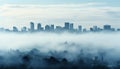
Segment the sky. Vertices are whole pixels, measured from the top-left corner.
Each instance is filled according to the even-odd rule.
[[[77,25],[81,25],[85,27],[86,28],[88,28],[94,25],[96,25],[102,28],[102,25],[107,24],[113,25],[111,26],[113,27],[120,28],[120,0],[0,0],[0,28],[2,27],[12,29],[12,26],[18,26],[16,27],[20,28],[24,26],[30,27],[29,26],[29,22],[35,22],[35,24],[39,23],[43,24],[43,27],[46,24],[52,24],[64,26],[64,22],[70,22],[75,24],[75,28],[77,28]]]

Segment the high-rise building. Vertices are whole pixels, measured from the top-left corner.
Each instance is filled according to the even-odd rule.
[[[41,29],[41,24],[39,22],[37,25],[37,31],[40,31]]]
[[[54,31],[54,25],[51,25],[51,31]]]
[[[96,31],[98,30],[98,27],[97,26],[93,26],[93,30]]]
[[[104,30],[111,30],[111,25],[104,25]]]
[[[13,27],[13,32],[18,32],[18,28],[14,26]]]
[[[59,26],[56,26],[56,27],[55,31],[58,32],[62,32],[63,31],[63,27]]]
[[[24,27],[20,30],[23,32],[27,32],[27,27]]]
[[[70,27],[70,31],[73,31],[74,27],[73,28],[73,23],[71,23],[69,29]]]
[[[32,22],[30,22],[30,31],[33,32],[34,32],[34,23]]]
[[[70,24],[69,22],[65,22],[64,30],[65,28],[65,30],[69,30]]]
[[[80,24],[78,27],[78,31],[81,32],[82,32],[82,26]]]
[[[45,26],[45,31],[50,31],[50,26],[48,25]]]
[[[120,28],[118,28],[117,31],[120,31]]]

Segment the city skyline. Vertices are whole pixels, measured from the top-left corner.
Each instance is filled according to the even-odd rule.
[[[0,17],[1,21],[0,22],[0,26],[10,28],[14,25],[20,28],[20,27],[24,25],[28,25],[29,20],[30,21],[33,21],[37,23],[37,22],[41,21],[41,23],[45,23],[43,25],[49,24],[62,25],[63,22],[65,22],[69,21],[73,23],[75,23],[75,25],[79,25],[80,24],[84,26],[89,28],[90,26],[97,25],[101,27],[105,24],[109,24],[113,26],[114,27],[119,28],[120,24],[120,9],[119,0],[96,0],[98,1],[88,0],[84,1],[78,0],[59,0],[61,1],[55,0],[24,0],[26,1],[20,0],[15,1],[13,0],[0,0]]]
[[[115,32],[120,31],[120,28],[115,28],[111,26],[113,25],[107,25],[109,24],[103,25],[103,27],[102,28],[96,25],[94,26],[92,26],[88,29],[82,26],[83,25],[78,25],[77,28],[75,28],[74,23],[68,22],[64,22],[64,26],[57,25],[51,24],[43,26],[41,23],[37,23],[37,24],[33,22],[30,22],[30,23],[29,27],[25,26],[24,26],[19,29],[18,27],[14,26],[12,28],[12,30],[11,30],[7,28],[0,28],[0,32],[32,32],[30,33],[37,32],[48,32],[63,33],[64,32],[75,33],[90,32]]]

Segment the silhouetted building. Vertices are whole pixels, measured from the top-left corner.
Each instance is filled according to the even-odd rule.
[[[18,28],[14,26],[13,27],[13,32],[18,32]]]
[[[93,32],[94,31],[93,28],[90,28],[90,31]]]
[[[73,23],[71,23],[69,28],[70,28],[71,31],[75,29],[74,28],[73,25],[74,27]]]
[[[120,29],[117,29],[117,31],[120,31]]]
[[[34,23],[32,22],[30,22],[30,31],[33,32],[34,32]]]
[[[41,24],[39,22],[37,25],[37,31],[41,31],[42,29],[41,28]]]
[[[54,25],[51,25],[51,31],[54,31]]]
[[[69,22],[65,22],[64,30],[65,28],[65,30],[69,30],[70,24]]]
[[[56,26],[56,27],[55,31],[58,32],[62,32],[63,30],[64,29],[60,26]]]
[[[24,27],[20,30],[23,32],[27,32],[27,27]]]
[[[94,32],[98,32],[98,27],[97,26],[93,26],[93,28],[90,28],[90,31]]]
[[[98,27],[97,26],[93,26],[93,31],[96,32],[98,31]]]
[[[45,31],[50,31],[50,26],[48,25],[45,26]]]
[[[82,32],[82,26],[80,24],[78,27],[78,31],[81,32]]]
[[[111,28],[111,25],[104,25],[104,30],[109,30],[110,32]]]

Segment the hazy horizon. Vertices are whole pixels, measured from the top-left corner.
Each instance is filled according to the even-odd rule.
[[[17,26],[19,28],[23,26],[29,26],[29,22],[35,22],[36,24],[38,23],[42,23],[43,25],[48,24],[63,25],[65,21],[66,22],[70,22],[75,24],[75,28],[77,24],[78,25],[81,25],[87,28],[92,27],[90,26],[96,25],[100,27],[105,24],[109,24],[113,26],[113,27],[120,28],[120,9],[119,0],[113,0],[115,1],[109,0],[99,0],[95,1],[91,0],[82,1],[78,0],[59,0],[61,1],[55,0],[34,0],[24,0],[26,1],[20,0],[15,1],[13,0],[0,0],[0,20],[1,18],[0,25],[0,29],[1,27],[8,28],[12,29],[12,26]]]

